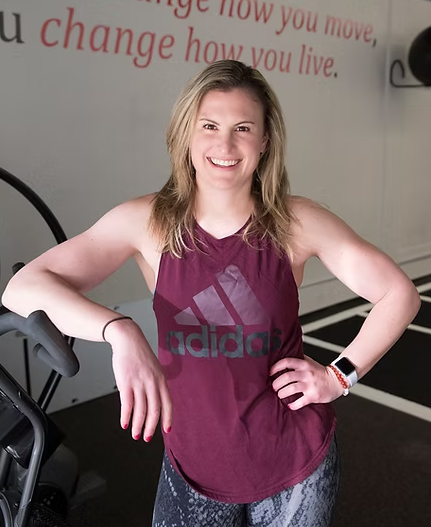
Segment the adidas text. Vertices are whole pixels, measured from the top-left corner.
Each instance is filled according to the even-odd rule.
[[[244,336],[242,325],[237,325],[235,333],[231,331],[222,334],[218,333],[215,325],[210,326],[202,325],[200,332],[194,332],[188,333],[181,331],[169,331],[166,338],[167,348],[174,354],[185,355],[186,351],[195,357],[217,357],[219,353],[230,358],[239,358],[244,357],[244,352],[253,357],[258,357],[264,355],[268,355],[269,351],[275,351],[281,348],[281,330],[275,328],[271,334],[267,331],[260,331]]]

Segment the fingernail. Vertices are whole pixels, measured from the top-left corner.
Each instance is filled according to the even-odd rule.
[[[132,437],[136,440],[138,440],[140,438],[140,434],[136,434]]]
[[[152,436],[147,436],[146,438],[145,436],[145,441],[148,442],[152,439]]]
[[[166,433],[169,433],[171,431],[171,427],[169,427],[166,429]]]
[[[128,427],[128,423],[124,423],[122,426],[123,429],[127,429]]]

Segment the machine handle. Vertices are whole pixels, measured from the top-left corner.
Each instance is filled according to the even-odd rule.
[[[10,331],[17,330],[38,343],[34,349],[35,354],[51,368],[66,377],[72,377],[78,373],[79,369],[79,362],[74,352],[68,343],[66,339],[51,321],[44,311],[39,310],[32,313],[26,318],[9,311],[0,316],[0,336]]]

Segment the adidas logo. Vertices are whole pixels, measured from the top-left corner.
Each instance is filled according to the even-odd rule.
[[[199,318],[207,323],[202,325],[191,307],[180,312],[174,318],[177,323],[182,326],[191,326],[189,331],[169,331],[166,337],[167,347],[174,354],[185,355],[186,351],[195,357],[217,357],[219,353],[230,358],[244,357],[244,352],[253,357],[268,355],[269,351],[277,351],[281,346],[281,330],[275,328],[270,336],[269,331],[260,331],[245,335],[248,326],[268,324],[269,320],[262,306],[237,266],[231,265],[216,275],[217,284],[211,286],[192,297],[200,313]],[[221,333],[217,326],[234,326],[235,330]],[[242,324],[236,323],[233,317],[240,320]]]
[[[244,357],[244,349],[251,357],[258,357],[264,355],[268,355],[269,351],[275,351],[281,348],[281,330],[275,328],[270,338],[269,332],[265,331],[252,333],[247,336],[243,335],[244,328],[241,324],[236,326],[236,331],[222,334],[216,333],[216,326],[209,326],[208,332],[208,326],[203,325],[200,332],[187,334],[179,331],[170,331],[167,335],[167,347],[173,354],[185,355],[186,350],[195,357],[217,357],[219,353],[230,358],[240,358]]]

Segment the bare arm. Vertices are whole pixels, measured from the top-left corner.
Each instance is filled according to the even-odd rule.
[[[83,233],[51,249],[28,264],[11,279],[2,295],[2,302],[8,309],[25,316],[38,309],[44,310],[55,324],[63,333],[87,340],[102,341],[101,332],[104,324],[114,316],[115,312],[88,299],[83,294],[98,285],[115,271],[145,243],[145,232],[148,198],[140,198],[117,207],[106,214],[93,226]]]
[[[80,338],[95,341],[102,341],[102,329],[107,322],[119,314],[86,298],[83,294],[103,281],[117,269],[130,257],[139,253],[151,263],[157,260],[154,240],[150,239],[146,228],[150,211],[151,195],[118,206],[106,214],[90,229],[41,255],[18,272],[10,281],[2,297],[3,304],[11,310],[25,316],[36,310],[43,310],[63,333]],[[164,429],[169,430],[172,420],[172,406],[168,388],[160,365],[138,325],[128,319],[108,325],[105,335],[113,350],[113,368],[121,400],[121,425],[126,429],[132,419],[131,433],[135,439],[141,438],[142,429],[147,442],[151,438],[161,415]]]
[[[301,257],[305,260],[313,256],[317,256],[329,270],[355,293],[371,302],[374,306],[356,337],[339,356],[346,356],[355,366],[359,377],[365,375],[398,340],[417,313],[420,307],[420,297],[414,285],[401,269],[385,254],[359,236],[337,216],[309,200],[302,199],[295,202],[295,213],[299,220],[295,235]],[[295,410],[311,402],[328,402],[341,395],[342,391],[339,384],[331,371],[320,367],[309,358],[299,364],[296,359],[284,359],[275,365],[272,374],[287,368],[300,368],[300,382],[313,384],[314,393],[309,397],[321,399],[307,401],[303,397],[292,405]],[[296,373],[289,372],[279,377],[273,384],[280,397],[291,395],[295,388],[282,387],[291,382]],[[320,389],[315,388],[320,375]]]
[[[420,308],[420,297],[414,285],[401,269],[389,257],[374,246],[361,238],[339,218],[324,208],[309,202],[303,208],[302,221],[304,234],[303,241],[306,245],[311,256],[317,256],[327,268],[356,294],[374,304],[374,306],[357,336],[341,355],[346,356],[355,364],[359,377],[364,376],[401,336]]]

